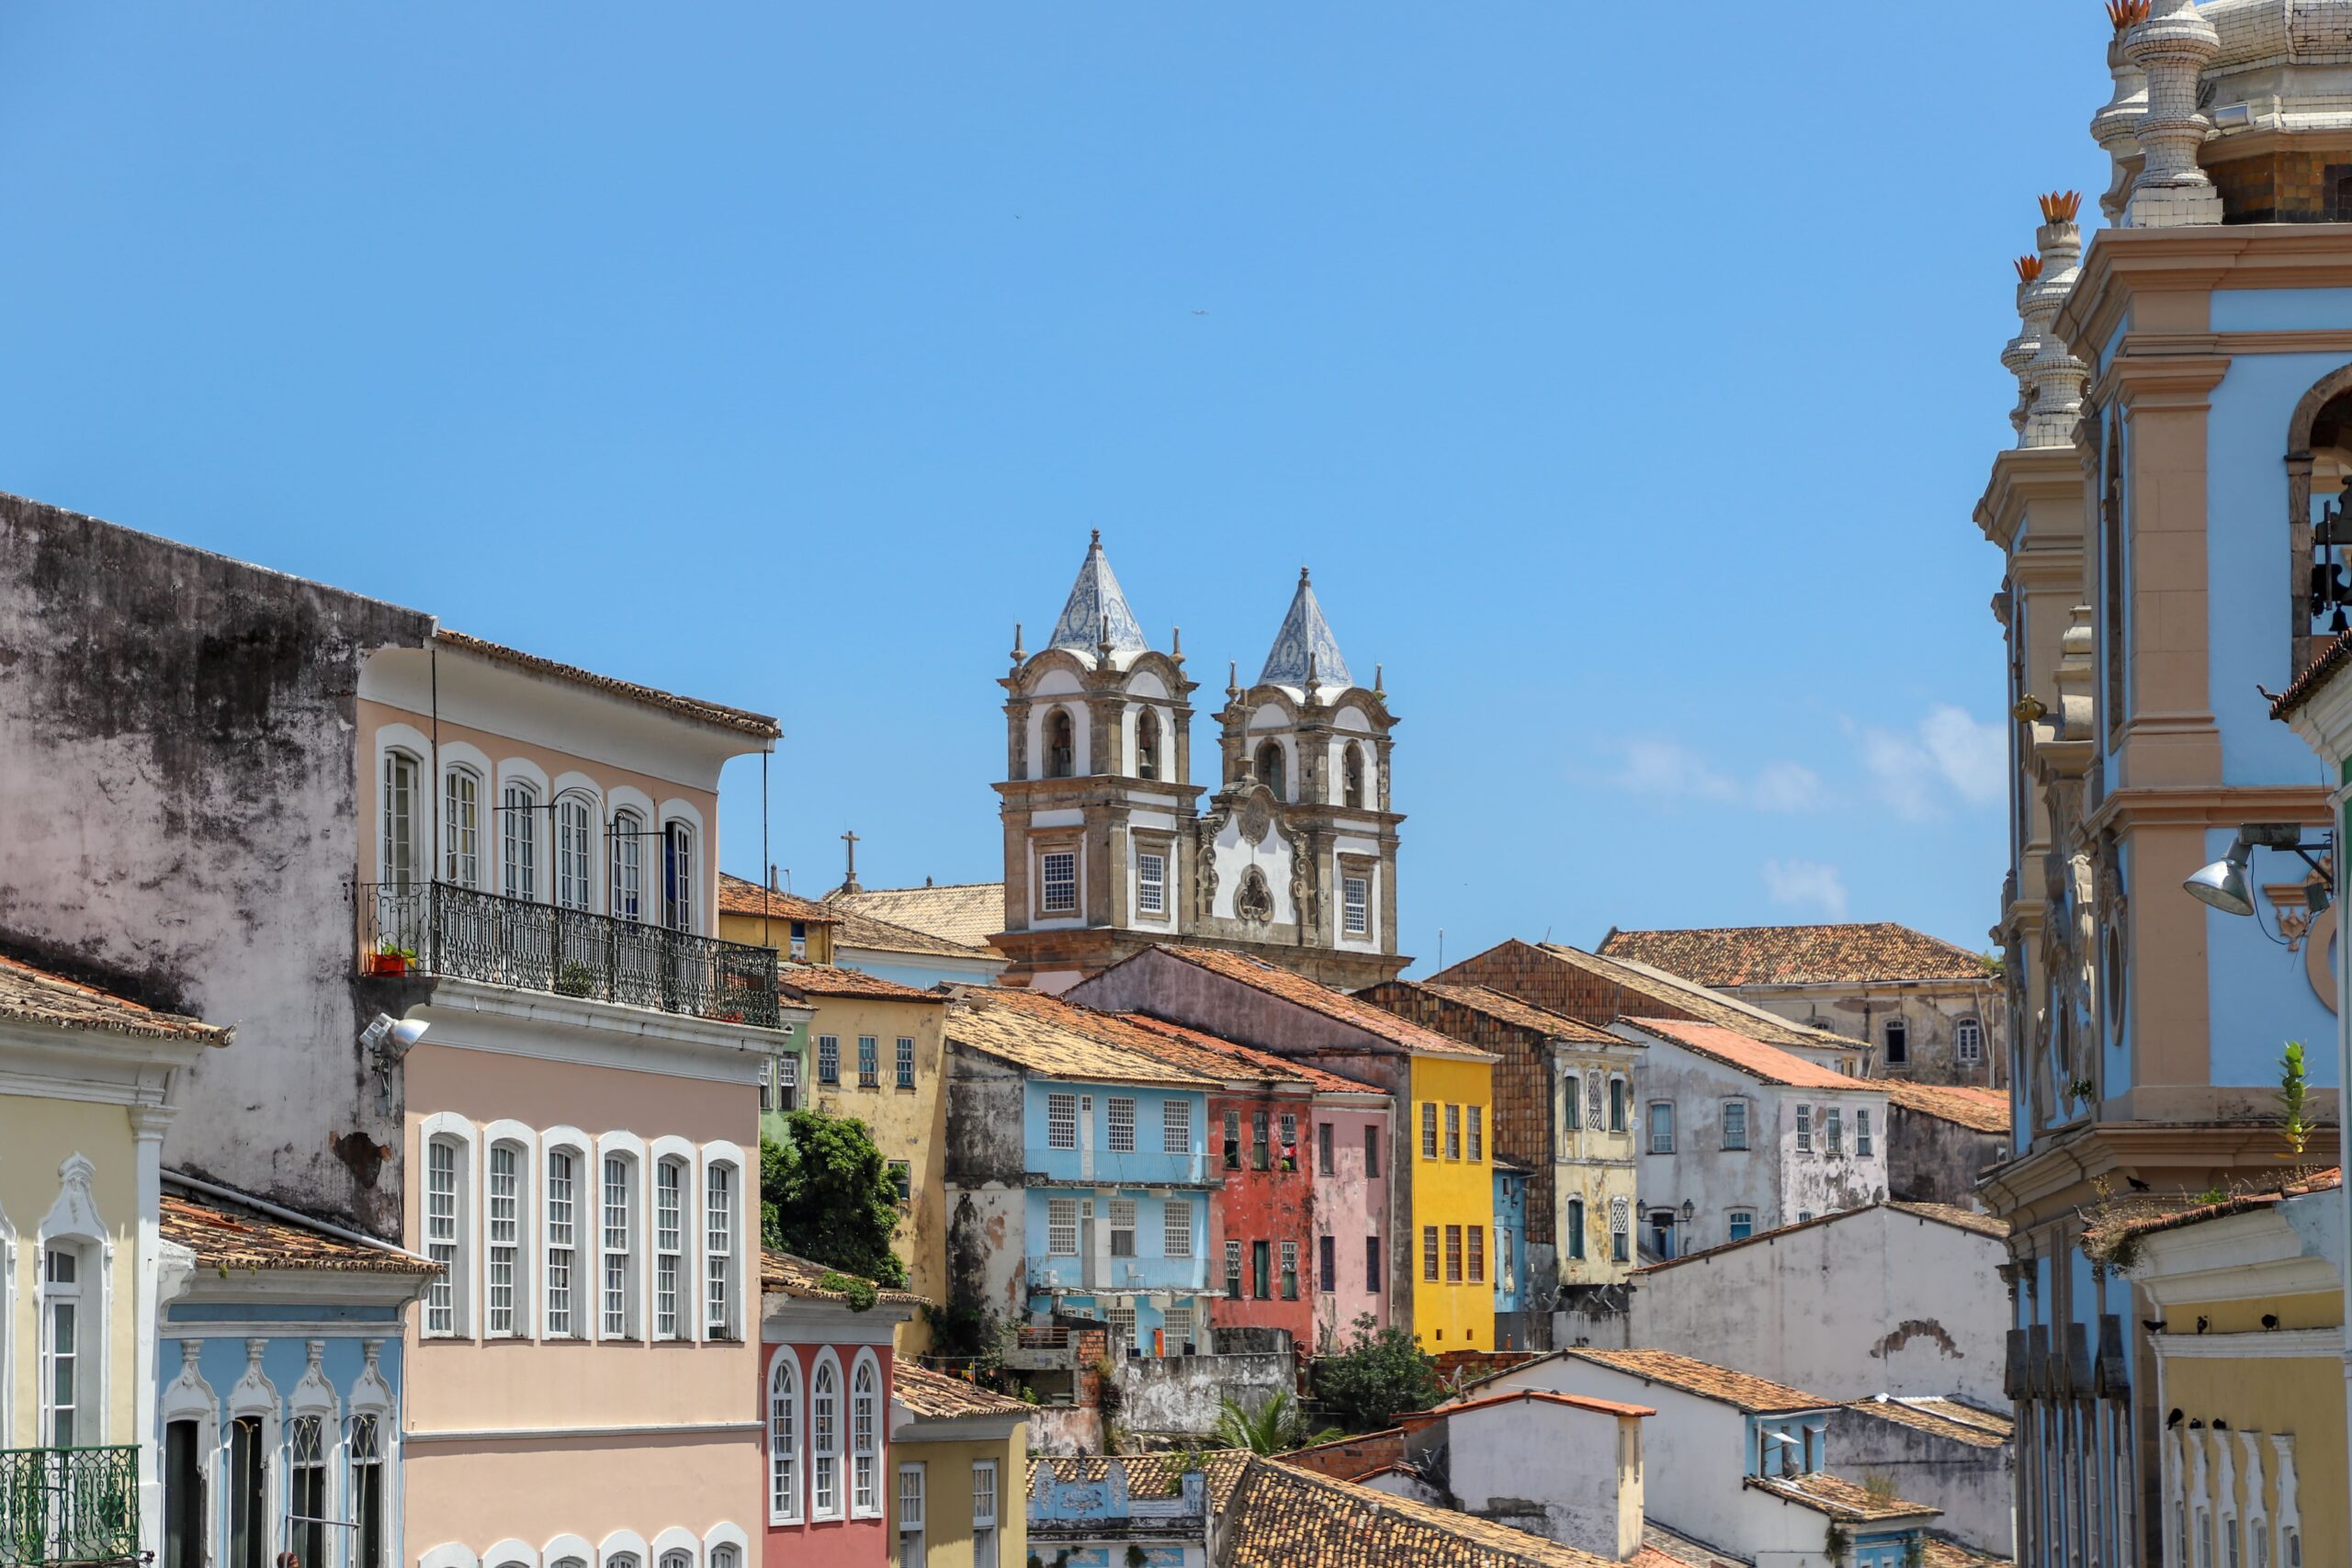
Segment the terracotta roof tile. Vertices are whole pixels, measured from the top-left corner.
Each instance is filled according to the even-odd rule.
[[[2352,654],[2352,630],[2337,635],[2289,685],[2286,691],[2273,699],[2269,712],[2273,720],[2284,720],[2303,705]]]
[[[1204,969],[1248,986],[1357,1029],[1412,1053],[1488,1061],[1496,1059],[1488,1053],[1462,1043],[1349,995],[1290,971],[1244,954],[1221,950],[1170,944],[1160,950]]]
[[[825,902],[837,918],[834,934],[836,952],[844,948],[957,958],[1001,958],[992,947],[958,942],[882,919],[831,897]]]
[[[1806,1507],[1837,1521],[1848,1523],[1880,1523],[1894,1520],[1932,1517],[1941,1512],[1939,1508],[1874,1493],[1859,1484],[1826,1472],[1815,1472],[1792,1478],[1746,1477],[1745,1485]]]
[[[1515,1390],[1495,1394],[1454,1400],[1428,1411],[1404,1414],[1396,1418],[1408,1426],[1429,1422],[1468,1412],[1515,1402],[1538,1402],[1614,1416],[1647,1417],[1657,1415],[1655,1407],[1577,1394],[1541,1390]]]
[[[1960,1543],[1930,1536],[1926,1541],[1921,1568],[2015,1568],[2014,1560],[1997,1557],[1973,1550]]]
[[[978,1387],[969,1382],[925,1368],[910,1359],[898,1359],[893,1363],[892,1397],[920,1419],[946,1420],[979,1416],[1025,1416],[1033,1407],[1020,1400]]]
[[[1555,961],[1621,987],[1625,996],[1618,1010],[1620,1017],[1652,1011],[1642,1005],[1643,997],[1701,1021],[1714,1022],[1778,1046],[1863,1051],[1866,1043],[1782,1019],[1751,1004],[1634,960],[1605,957],[1563,944],[1544,942],[1535,949]],[[1449,976],[1442,973],[1433,978],[1443,982]]]
[[[1962,947],[1893,922],[1851,923],[1651,931],[1612,931],[1599,946],[1600,956],[1635,961],[1709,987],[1876,983],[1911,980],[1989,979],[1993,972],[1984,958]]]
[[[1900,1200],[1887,1200],[1884,1207],[1917,1217],[1935,1221],[1996,1239],[2006,1240],[2012,1232],[2009,1223],[1995,1216],[1956,1205]]]
[[[1004,886],[1001,881],[888,889],[866,889],[854,893],[833,893],[828,901],[876,919],[971,946],[988,946],[990,938],[1004,930]]]
[[[218,1046],[232,1043],[232,1028],[211,1025],[198,1019],[157,1011],[138,1003],[6,956],[0,956],[0,1015],[39,1023],[142,1038],[196,1040]]]
[[[1639,1030],[1673,1042],[1762,1081],[1792,1087],[1837,1089],[1880,1089],[1883,1083],[1841,1074],[1741,1032],[1713,1024],[1631,1016],[1625,1021]]]
[[[1036,1073],[1058,1078],[1165,1085],[1208,1089],[1217,1081],[1166,1060],[1165,1042],[1113,1015],[1093,1011],[1044,993],[1015,987],[959,987],[944,1027],[950,1043],[999,1057]]]
[[[1645,1519],[1642,1530],[1643,1550],[1631,1561],[1634,1568],[1752,1568],[1752,1561],[1708,1546],[1694,1538],[1671,1529],[1652,1519]]]
[[[842,1278],[852,1277],[813,1261],[771,1248],[763,1248],[761,1257],[761,1281],[763,1292],[773,1292],[800,1299],[843,1303],[850,1299],[846,1292],[826,1288],[822,1282],[827,1275],[841,1273]],[[908,1292],[876,1286],[878,1303],[915,1307],[926,1304],[922,1298]]]
[[[1668,1351],[1654,1349],[1612,1350],[1576,1348],[1554,1353],[1602,1366],[1650,1382],[1736,1406],[1750,1414],[1770,1414],[1832,1408],[1839,1403],[1768,1380]]]
[[[2319,1171],[2307,1180],[2290,1182],[2273,1190],[2241,1193],[2213,1204],[2198,1203],[2180,1193],[2118,1194],[2106,1204],[2102,1220],[2087,1228],[2083,1240],[2096,1247],[2111,1244],[2127,1235],[2143,1235],[2168,1231],[2276,1205],[2290,1198],[2336,1189],[2342,1185],[2342,1172],[2337,1167]]]
[[[787,963],[778,966],[777,986],[786,992],[810,997],[861,998],[944,1004],[949,1000],[944,993],[909,986],[865,972],[829,965]]]
[[[1115,1456],[1031,1456],[1029,1491],[1033,1495],[1040,1478],[1048,1472],[1063,1483],[1101,1483],[1108,1478],[1114,1467],[1125,1468],[1130,1496],[1165,1498],[1180,1495],[1183,1475],[1198,1470],[1207,1476],[1207,1502],[1213,1512],[1225,1512],[1252,1458],[1244,1450],[1228,1450]]]
[[[840,914],[827,904],[778,890],[770,890],[758,882],[722,873],[718,884],[718,904],[721,914],[756,918],[765,915],[773,919],[831,925],[839,923]]]
[[[1146,1036],[1134,1042],[1134,1049],[1164,1052],[1166,1060],[1205,1075],[1298,1084],[1318,1093],[1387,1095],[1385,1089],[1295,1060],[1231,1042],[1182,1024],[1136,1013],[1114,1015]]]
[[[1234,1500],[1223,1568],[1605,1568],[1608,1560],[1502,1525],[1322,1475],[1272,1460],[1251,1460]]]
[[[317,1271],[425,1276],[440,1271],[433,1261],[386,1244],[368,1244],[322,1229],[282,1219],[232,1201],[173,1187],[168,1177],[161,1200],[159,1230],[163,1239],[188,1247],[201,1270],[242,1272]]]
[[[1517,1027],[1539,1031],[1551,1037],[1589,1043],[1622,1045],[1628,1043],[1598,1026],[1558,1014],[1487,986],[1401,980],[1396,982]]]
[[[688,697],[604,675],[444,628],[434,633],[439,644],[529,672],[579,685],[717,728],[770,740],[781,738],[778,722],[770,716]]]
[[[1883,1395],[1853,1402],[1849,1408],[1900,1425],[1973,1447],[1996,1450],[2005,1445],[2013,1435],[2014,1424],[2010,1417],[1985,1412],[1952,1400],[1916,1398],[1899,1399]]]
[[[1975,1087],[1928,1085],[1896,1079],[1872,1080],[1886,1092],[1889,1100],[1910,1111],[1984,1133],[2007,1134],[2011,1130],[2011,1109],[2008,1096],[2001,1091]]]

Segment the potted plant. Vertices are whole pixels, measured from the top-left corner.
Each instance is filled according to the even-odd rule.
[[[417,959],[413,949],[401,946],[387,940],[380,941],[375,953],[369,955],[367,974],[376,976],[398,976],[406,975]]]
[[[575,998],[587,998],[594,993],[595,982],[594,972],[584,964],[575,961],[563,964],[555,980],[554,990],[560,995]]]

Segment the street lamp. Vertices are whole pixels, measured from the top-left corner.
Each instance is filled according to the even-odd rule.
[[[2332,877],[2320,857],[2330,852],[2333,845],[2325,836],[2310,843],[2303,842],[2303,829],[2299,824],[2245,824],[2240,828],[2235,841],[2222,859],[2204,866],[2185,880],[2183,886],[2193,897],[2223,913],[2244,917],[2255,914],[2253,891],[2248,874],[2251,852],[2258,847],[2296,853],[2316,874],[2318,880],[2306,890],[2305,902],[2313,917],[2325,909],[2332,897]]]

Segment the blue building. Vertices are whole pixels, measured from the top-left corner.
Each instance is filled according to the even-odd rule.
[[[302,1568],[391,1568],[404,1561],[400,1529],[402,1314],[435,1272],[433,1263],[390,1245],[305,1219],[210,1184],[167,1176],[161,1208],[162,1260],[159,1427],[164,1517],[162,1568],[271,1568],[282,1551],[295,1551]]]
[[[947,1173],[951,1259],[971,1259],[970,1268],[951,1267],[950,1294],[983,1304],[1000,1318],[1046,1325],[1057,1314],[1093,1318],[1110,1326],[1115,1346],[1142,1354],[1179,1353],[1186,1344],[1207,1345],[1213,1176],[1205,1153],[1209,1080],[1147,1055],[1148,1038],[1121,1020],[1022,989],[963,992],[946,1021],[950,1077]]]
[[[1493,1162],[1494,1212],[1493,1226],[1496,1330],[1495,1348],[1501,1350],[1529,1348],[1525,1315],[1532,1302],[1527,1281],[1528,1191],[1531,1171],[1498,1156]]]

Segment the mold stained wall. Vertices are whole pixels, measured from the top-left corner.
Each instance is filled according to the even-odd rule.
[[[1024,1077],[1019,1069],[990,1055],[949,1042],[945,1055],[950,1086],[946,1093],[945,1203],[948,1214],[947,1281],[951,1300],[986,1307],[1001,1323],[1026,1320],[1023,1274],[1025,1156],[1023,1145]]]
[[[1374,1108],[1318,1107],[1315,1120],[1332,1128],[1333,1168],[1315,1174],[1312,1199],[1313,1228],[1317,1236],[1332,1235],[1336,1266],[1335,1291],[1323,1292],[1317,1276],[1312,1338],[1302,1343],[1319,1348],[1328,1341],[1348,1342],[1361,1315],[1370,1315],[1377,1327],[1389,1322],[1387,1258],[1383,1257],[1375,1269],[1368,1255],[1372,1247],[1388,1246],[1387,1164],[1394,1153],[1388,1143],[1391,1114],[1385,1104]],[[1377,1143],[1377,1156],[1368,1156],[1367,1135]]]
[[[237,1026],[237,1043],[185,1073],[164,1161],[387,1236],[398,1229],[397,1181],[379,1151],[399,1142],[356,1047],[353,919],[345,886],[360,856],[353,706],[358,666],[371,649],[423,643],[429,617],[13,496],[0,496],[0,944],[145,1002]]]
[[[1309,1102],[1302,1097],[1280,1099],[1261,1094],[1210,1095],[1208,1101],[1211,1176],[1222,1179],[1222,1190],[1209,1195],[1216,1224],[1209,1249],[1216,1269],[1221,1269],[1224,1242],[1241,1242],[1247,1269],[1251,1243],[1266,1240],[1273,1255],[1275,1287],[1270,1299],[1259,1300],[1246,1291],[1241,1300],[1221,1299],[1215,1309],[1218,1327],[1279,1327],[1303,1348],[1315,1345],[1314,1309],[1318,1297],[1311,1199],[1316,1181],[1310,1173],[1314,1149]],[[1283,1300],[1280,1286],[1280,1251],[1285,1241],[1299,1249],[1299,1290],[1295,1300]],[[1297,1169],[1282,1170],[1281,1117],[1286,1114],[1297,1119]],[[1222,1145],[1224,1119],[1229,1112],[1238,1119],[1238,1168],[1226,1164]],[[1268,1169],[1254,1168],[1253,1115],[1264,1115],[1268,1125]]]
[[[2208,424],[2207,562],[2211,707],[2222,738],[2223,783],[2233,786],[2328,785],[2327,769],[2289,726],[2273,721],[2256,684],[2281,691],[2291,678],[2286,622],[2288,478],[2282,458],[2295,405],[2313,385],[2346,364],[2344,354],[2237,354],[2211,396]],[[2335,1018],[2310,987],[2301,953],[2289,953],[2249,919],[2206,912],[2211,1082],[2218,1086],[2273,1086],[2283,1041],[2324,1042],[2335,1031]],[[2218,292],[2211,300],[2214,323],[2271,321],[2305,331],[2341,325],[2352,289]],[[2263,851],[2253,868],[2256,881],[2301,881],[2304,868],[2291,857]],[[2335,1087],[2335,1054],[2316,1047],[2306,1054],[2312,1085]],[[2227,853],[2233,833],[2220,829],[2207,834],[2212,859]]]

